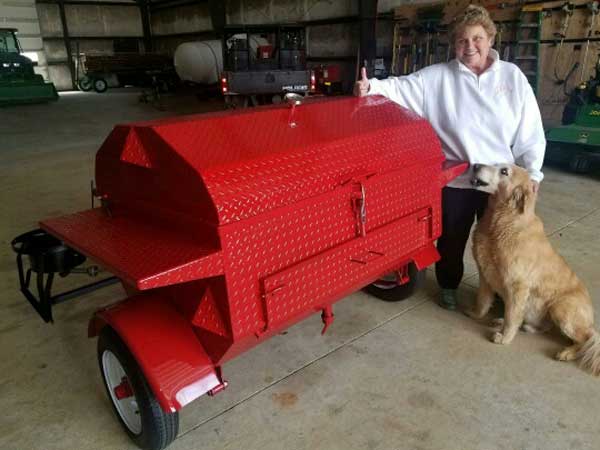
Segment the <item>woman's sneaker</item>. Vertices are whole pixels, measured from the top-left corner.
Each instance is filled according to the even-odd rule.
[[[457,289],[441,289],[440,296],[438,304],[443,308],[449,310],[455,310],[457,307]]]

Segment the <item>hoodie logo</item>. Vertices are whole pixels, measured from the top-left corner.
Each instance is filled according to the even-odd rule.
[[[509,85],[505,83],[504,83],[502,84],[497,85],[494,91],[494,97],[507,96],[513,93],[513,88]]]

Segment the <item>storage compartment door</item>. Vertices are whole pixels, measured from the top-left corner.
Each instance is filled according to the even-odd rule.
[[[303,313],[307,310],[317,310],[363,287],[389,271],[397,269],[410,259],[413,254],[430,243],[431,208],[424,208],[414,213],[370,231],[365,237],[360,237],[311,257],[263,279],[262,288],[268,330]]]

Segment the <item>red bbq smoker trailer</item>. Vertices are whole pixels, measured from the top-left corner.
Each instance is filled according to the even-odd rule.
[[[98,336],[98,360],[107,391],[119,419],[128,434],[143,449],[163,449],[178,435],[178,410],[203,394],[213,395],[226,387],[221,368],[226,362],[300,320],[320,311],[325,330],[333,321],[332,303],[390,273],[396,273],[394,285],[410,284],[411,267],[421,271],[439,258],[433,242],[441,233],[441,187],[465,170],[467,164],[445,162],[437,136],[425,120],[382,97],[318,99],[300,105],[296,98],[290,104],[207,114],[116,126],[96,154],[96,195],[101,201],[100,207],[40,222],[42,229],[15,239],[22,291],[46,321],[52,320],[52,305],[65,297],[49,295],[53,273],[68,274],[88,256],[118,277],[129,297],[95,313],[89,323],[89,337]],[[38,299],[27,289],[32,275],[38,276]],[[27,255],[31,266],[25,272],[22,257]]]

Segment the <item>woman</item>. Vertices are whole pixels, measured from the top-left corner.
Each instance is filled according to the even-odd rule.
[[[532,89],[526,77],[516,65],[499,60],[499,55],[492,47],[497,29],[484,7],[471,5],[454,19],[449,38],[454,45],[456,58],[449,62],[432,65],[407,76],[389,78],[385,80],[367,79],[365,68],[361,72],[361,78],[354,86],[355,96],[383,95],[427,119],[436,131],[447,159],[467,161],[471,164],[515,163],[527,169],[533,182],[535,192],[543,176],[541,170],[546,145],[540,112]],[[436,265],[436,276],[441,289],[440,306],[455,310],[457,303],[456,291],[464,273],[463,255],[475,216],[481,217],[487,202],[487,194],[471,189],[469,171],[451,182],[442,190],[443,230],[437,244],[441,259]]]

